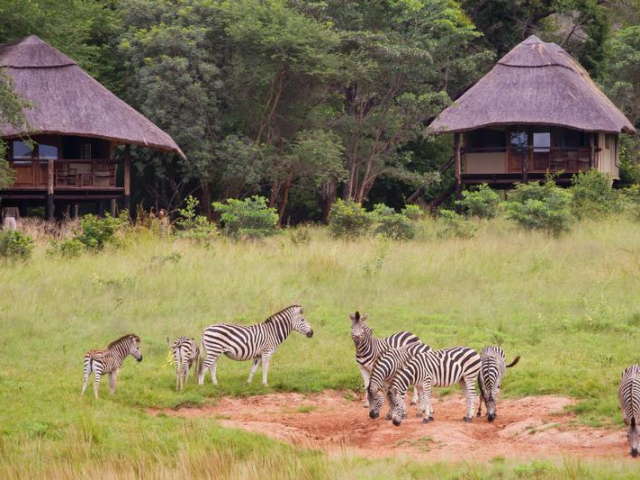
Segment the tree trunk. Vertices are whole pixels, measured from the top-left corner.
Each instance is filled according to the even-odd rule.
[[[324,191],[322,197],[322,223],[328,224],[328,219],[331,208],[337,197],[337,183],[334,181],[330,181],[323,187]]]
[[[208,183],[203,181],[201,184],[202,196],[201,198],[203,215],[210,221],[213,219],[211,206],[211,194],[210,187]]]

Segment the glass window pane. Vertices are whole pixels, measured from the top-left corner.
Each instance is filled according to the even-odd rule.
[[[40,159],[58,159],[58,149],[56,146],[40,144],[38,146],[38,155]]]
[[[510,144],[512,148],[526,148],[528,144],[528,137],[527,132],[523,131],[512,131],[510,134]]]
[[[550,152],[551,137],[550,132],[534,132],[533,136],[533,140],[534,152]]]
[[[33,148],[24,142],[16,140],[17,141],[13,141],[13,158],[16,160],[31,160],[33,153]]]

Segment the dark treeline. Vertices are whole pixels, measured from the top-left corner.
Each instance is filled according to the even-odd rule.
[[[418,187],[424,187],[427,196],[435,195],[452,181],[433,173],[451,154],[450,137],[426,138],[423,131],[432,118],[491,68],[495,60],[532,33],[559,44],[578,59],[636,126],[640,126],[640,0],[553,0],[323,0],[31,0],[0,0],[0,43],[35,34],[78,61],[85,70],[173,136],[188,158],[135,151],[134,201],[152,207],[177,208],[189,194],[197,195],[209,216],[211,201],[260,193],[268,198],[284,222],[324,220],[333,201],[340,196],[368,204],[383,202],[397,208]],[[624,140],[628,177],[637,172],[637,138]],[[0,87],[0,117],[4,96]]]

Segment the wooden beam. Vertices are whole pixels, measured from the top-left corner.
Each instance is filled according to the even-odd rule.
[[[50,158],[47,161],[47,193],[46,216],[47,220],[54,220],[55,216],[54,207],[54,160]]]
[[[113,199],[110,199],[110,215],[115,218],[117,213],[117,201],[115,198],[111,198]]]
[[[461,178],[461,134],[456,132],[454,135],[455,162],[455,188],[456,198],[459,199],[461,198],[461,191],[462,187]]]
[[[125,147],[124,170],[124,207],[128,212],[129,216],[131,216],[131,206],[130,197],[131,193],[130,180],[131,158],[130,157],[130,144],[126,144]]]
[[[596,134],[597,133],[592,133],[588,135],[589,139],[589,167],[590,171],[594,166],[595,150],[594,138]]]

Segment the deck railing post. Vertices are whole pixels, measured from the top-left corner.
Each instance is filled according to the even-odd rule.
[[[130,144],[126,144],[125,147],[124,170],[124,207],[127,211],[129,216],[131,216],[131,202],[130,197],[131,193],[130,184],[130,170],[131,166],[130,149]]]
[[[454,135],[455,162],[455,194],[457,199],[461,198],[462,183],[461,182],[461,134],[456,132]]]
[[[47,195],[46,212],[46,216],[48,221],[54,220],[55,216],[54,207],[54,160],[50,158],[47,161]]]
[[[527,184],[528,178],[527,165],[527,161],[528,147],[522,147],[521,156],[521,168],[522,182]]]

